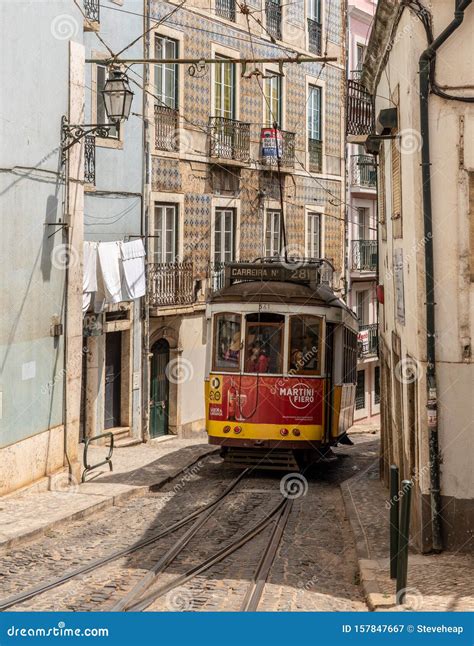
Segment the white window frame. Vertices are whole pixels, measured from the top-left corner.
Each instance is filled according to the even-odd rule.
[[[268,77],[264,79],[264,122],[266,127],[273,127],[275,120],[281,130],[283,128],[283,107],[284,85],[282,75],[271,70],[266,70],[264,75]],[[278,103],[277,111],[277,115],[274,114],[274,110],[273,101],[276,99]]]
[[[319,85],[308,83],[308,123],[307,123],[308,139],[319,141],[323,142],[323,88]],[[315,94],[319,96],[319,105],[315,106],[314,98]],[[315,128],[314,121],[317,121],[317,128]],[[315,120],[315,114],[317,117]],[[312,136],[314,135],[320,135],[318,136]]]
[[[168,263],[175,262],[179,259],[180,211],[179,204],[169,202],[157,201],[154,203],[153,222],[153,234],[154,236],[152,246],[153,251],[152,255],[154,263]],[[158,209],[165,210],[165,220],[163,228],[163,213],[162,220],[161,232],[158,226]],[[174,213],[173,220],[173,227],[169,229],[167,220],[168,214],[168,209],[172,209]],[[171,250],[167,250],[167,235],[168,231],[173,231],[172,242],[173,246]],[[161,241],[157,236],[161,235]]]
[[[156,64],[154,67],[154,92],[160,102],[159,105],[163,105],[176,110],[179,105],[179,64],[167,63],[169,64]],[[174,57],[179,58],[180,42],[176,39],[160,33],[154,33],[154,48],[155,58],[160,58],[157,44],[159,40],[163,41],[165,45],[169,43],[174,46]],[[173,80],[174,96],[167,96],[166,91],[166,79],[168,75],[172,75]],[[162,81],[160,89],[158,82],[158,74],[160,67],[162,70]],[[167,54],[164,58],[171,58]]]
[[[322,24],[322,0],[308,0],[308,18]],[[317,9],[315,12],[315,7]]]
[[[306,254],[308,258],[322,258],[322,213],[315,211],[308,211],[306,215]],[[316,220],[318,224],[317,238],[318,238],[317,244],[318,248],[316,255],[314,251],[314,233],[315,235],[314,224]]]
[[[218,117],[235,120],[237,119],[237,75],[235,66],[230,62],[225,64],[218,64],[214,65],[213,84],[213,116]],[[230,112],[226,111],[224,98],[225,94],[225,89],[230,87],[231,97],[231,108]],[[231,76],[231,84],[226,84],[225,79],[224,70],[229,65]],[[231,57],[218,53],[214,57],[221,59],[226,59]],[[221,98],[219,102],[217,89],[220,85],[222,89],[220,95]]]
[[[216,207],[214,211],[214,237],[213,260],[214,263],[226,262],[231,262],[235,260],[236,246],[236,228],[237,213],[235,208]],[[226,249],[226,233],[228,232],[228,228],[222,227],[223,215],[225,220],[229,214],[231,223],[230,232],[230,250]],[[219,238],[219,251],[217,251],[217,242]]]
[[[266,209],[265,226],[265,235],[264,242],[265,256],[267,257],[280,256],[282,250],[281,227],[281,222],[282,214],[281,209]],[[277,236],[278,244],[278,249],[275,251],[275,236]],[[269,239],[270,243],[269,247],[267,244],[267,239]],[[268,232],[270,233],[270,237],[268,238]],[[274,217],[278,214],[278,218]],[[277,226],[274,225],[278,222]],[[268,228],[270,223],[270,229]]]

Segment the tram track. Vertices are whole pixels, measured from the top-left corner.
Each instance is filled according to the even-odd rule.
[[[186,525],[200,515],[203,519],[198,528],[203,524],[215,509],[248,473],[249,469],[245,469],[234,479],[218,497],[201,508],[194,511],[164,530],[138,542],[128,547],[122,548],[73,570],[63,575],[19,593],[0,600],[0,611],[4,611],[60,586],[73,579],[96,570],[118,559],[132,554],[159,541],[163,538],[175,532]]]
[[[193,521],[194,522],[148,570],[126,594],[115,602],[111,608],[103,608],[109,611],[143,611],[165,594],[193,579],[203,572],[232,555],[273,523],[274,527],[255,574],[249,585],[250,602],[248,610],[256,608],[286,523],[291,507],[292,501],[285,498],[281,500],[269,510],[265,512],[265,516],[240,537],[213,553],[173,581],[151,591],[162,573],[181,555],[191,541],[205,525],[218,511],[238,485],[249,473],[250,469],[245,469],[214,499],[201,508],[194,511],[165,529],[134,544],[114,551],[60,576],[0,600],[0,612],[13,608],[20,609],[21,604],[52,591],[81,576],[97,572],[114,561],[154,546],[162,539],[173,534]],[[224,514],[220,520],[232,526],[233,519]],[[240,494],[252,494],[254,489],[243,489]],[[105,577],[102,584],[105,588],[109,582]]]

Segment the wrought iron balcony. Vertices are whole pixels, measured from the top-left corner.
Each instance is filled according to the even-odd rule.
[[[358,240],[353,240],[351,252],[352,253],[351,264],[352,270],[358,271],[375,272],[377,268],[377,240],[372,240],[360,239]]]
[[[178,110],[165,106],[155,105],[154,110],[155,132],[155,149],[173,152],[179,150],[179,115]]]
[[[376,169],[374,159],[371,155],[351,155],[351,181],[352,185],[362,187],[374,189],[376,188]]]
[[[263,165],[277,168],[278,164],[278,158],[279,156],[281,168],[293,168],[295,161],[295,133],[281,130],[277,130],[270,128],[263,128],[261,132],[261,143],[260,160]]]
[[[322,54],[322,24],[312,19],[308,18],[307,20],[308,26],[308,37],[309,51],[318,55]]]
[[[347,82],[347,114],[346,135],[365,135],[374,133],[374,108],[372,96],[365,87],[355,80],[349,79]]]
[[[366,325],[359,325],[358,340],[358,352],[359,358],[362,358],[377,355],[378,345],[378,323]]]
[[[84,136],[84,180],[86,184],[95,185],[95,163],[96,159],[95,136],[89,135]]]
[[[215,9],[216,7],[216,14],[221,17],[231,21],[235,22],[236,18],[236,11],[235,9],[236,5],[235,0],[216,0]]]
[[[308,140],[309,164],[309,168],[310,172],[322,172],[322,154],[323,146],[322,141],[310,138]]]
[[[100,5],[99,0],[84,0],[84,13],[87,19],[93,22],[100,22]]]
[[[249,161],[250,153],[250,124],[240,122],[236,120],[220,117],[211,117],[209,121],[210,145],[210,156],[214,158],[219,158],[245,162]]]
[[[282,10],[280,5],[278,1],[272,0],[266,0],[265,5],[266,27],[267,32],[272,36],[277,39],[281,40],[282,36],[282,32],[281,28],[282,22]]]
[[[152,263],[148,265],[148,283],[149,303],[151,307],[175,306],[192,304],[195,300],[195,294],[193,276],[193,266],[192,262],[171,262],[169,263]]]

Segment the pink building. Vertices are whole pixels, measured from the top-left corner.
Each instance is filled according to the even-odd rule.
[[[353,144],[347,144],[347,270],[346,274],[349,304],[358,316],[360,329],[358,346],[359,352],[357,379],[355,421],[372,421],[380,413],[380,370],[377,352],[378,330],[376,294],[377,251],[376,176],[376,168],[373,156],[366,154],[364,147]],[[359,0],[348,3],[348,78],[357,81],[359,78],[377,2],[370,0]]]

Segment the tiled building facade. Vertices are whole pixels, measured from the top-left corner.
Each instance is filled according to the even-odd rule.
[[[341,290],[344,265],[344,175],[345,11],[343,2],[254,3],[247,5],[218,0],[209,7],[195,1],[158,24],[174,7],[167,3],[150,2],[150,24],[158,23],[150,32],[148,49],[155,57],[205,59],[218,57],[247,60],[246,65],[219,64],[200,66],[162,64],[150,70],[147,114],[152,122],[150,148],[151,155],[150,238],[149,242],[151,391],[150,435],[166,432],[186,433],[204,428],[204,405],[198,402],[203,388],[205,346],[204,315],[206,294],[219,284],[219,267],[232,260],[252,260],[284,251],[279,229],[279,218],[285,217],[287,236],[286,246],[289,256],[327,258],[334,266],[335,287]],[[262,129],[272,127],[275,121],[281,131],[281,173],[283,204],[282,216],[279,179],[275,162],[262,157]],[[294,57],[298,54],[336,58],[328,63],[252,63],[255,58]],[[173,379],[163,366],[176,365],[179,374]]]

